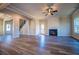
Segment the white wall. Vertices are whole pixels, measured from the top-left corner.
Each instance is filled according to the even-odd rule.
[[[70,21],[69,17],[61,17],[59,21],[59,29],[58,33],[59,31],[58,35],[61,36],[70,36]]]
[[[58,29],[59,31],[59,18],[57,17],[53,17],[49,19],[48,20],[48,35],[49,33],[49,29]],[[58,34],[59,36],[59,32],[58,30]]]
[[[30,20],[29,23],[29,35],[36,35],[36,21],[34,20]]]
[[[51,17],[46,19],[42,19],[47,23],[45,23],[46,27],[45,25],[46,29],[45,28],[46,33],[44,34],[48,35],[49,33],[49,29],[58,29],[58,36],[70,36],[70,21],[69,17],[63,16],[62,17],[58,18],[60,17]],[[41,20],[37,19],[35,20],[31,20],[30,25],[30,35],[39,35],[40,33],[40,22],[39,21]]]
[[[42,20],[48,21],[46,23],[47,26],[46,26],[47,28],[44,30],[47,31],[46,33],[48,35],[48,31],[49,31],[49,29],[52,29],[53,28],[53,29],[56,29],[57,28],[58,29],[58,36],[69,36],[70,35],[70,22],[68,17],[62,16],[61,18],[55,16],[51,16],[52,17],[48,16],[48,19],[47,16],[46,17],[45,19]],[[26,34],[27,35],[28,34],[28,35],[39,35],[40,29],[39,29],[39,20],[41,20],[38,18],[38,19],[30,20],[27,24],[25,24],[25,26],[23,27],[23,34]],[[16,13],[13,14],[13,12],[9,11],[5,12],[11,14],[13,18],[13,21],[14,23],[13,23],[14,29],[13,29],[13,34],[14,34],[14,36],[17,36],[18,37],[20,32],[19,32],[19,20],[20,19],[18,15],[16,15]],[[27,31],[28,28],[28,31]],[[28,32],[28,33],[27,33]]]
[[[36,26],[36,31],[35,35],[39,35],[40,33],[40,31],[39,20],[37,20],[39,19],[35,20]]]
[[[58,36],[70,36],[70,21],[68,17],[64,17],[64,16],[60,18],[58,17],[54,17],[48,20],[48,29],[58,29]]]

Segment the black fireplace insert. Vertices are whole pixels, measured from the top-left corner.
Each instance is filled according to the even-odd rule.
[[[49,36],[57,36],[57,29],[49,29]]]

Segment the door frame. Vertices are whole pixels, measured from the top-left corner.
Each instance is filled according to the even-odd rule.
[[[12,35],[13,29],[13,20],[8,20],[10,21],[5,21],[5,27],[4,25],[5,34]],[[10,33],[8,32],[6,32],[6,24],[7,24],[10,23],[11,25],[11,29]]]

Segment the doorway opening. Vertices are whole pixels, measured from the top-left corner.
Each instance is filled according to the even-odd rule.
[[[41,28],[40,32],[42,36],[43,35],[45,34],[44,28],[45,30],[45,27],[43,23],[39,26],[41,26],[40,30]]]
[[[12,27],[13,29],[12,24],[13,23],[11,19],[10,21],[5,21],[5,34],[7,34],[11,35],[12,33]]]

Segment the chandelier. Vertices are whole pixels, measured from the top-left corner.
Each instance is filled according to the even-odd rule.
[[[58,10],[54,10],[52,6],[51,8],[51,4],[47,6],[49,7],[47,8],[43,11],[43,14],[45,14],[45,16],[51,15],[55,15],[53,14],[59,11]]]

